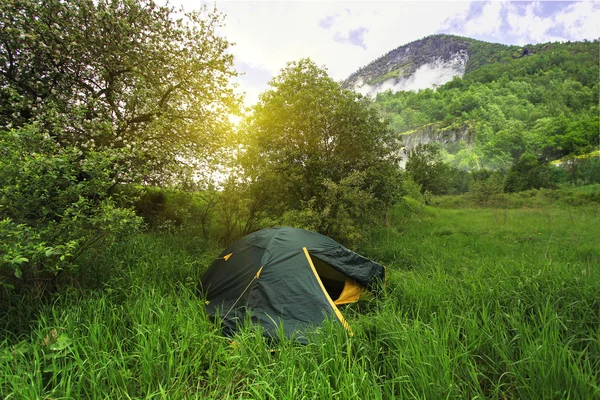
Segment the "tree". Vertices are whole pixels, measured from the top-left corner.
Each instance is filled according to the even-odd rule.
[[[358,238],[364,224],[377,215],[395,200],[399,188],[398,145],[396,138],[367,99],[356,93],[344,89],[308,58],[288,64],[270,83],[271,89],[262,94],[246,124],[243,146],[242,164],[248,181],[252,183],[256,201],[263,204],[269,215],[277,217],[297,226],[304,226],[341,239],[352,240]]]
[[[528,150],[526,141],[525,128],[524,124],[520,121],[516,120],[508,120],[504,128],[498,131],[483,147],[483,151],[488,160],[499,159],[503,158],[508,160],[512,158],[511,165],[516,163],[522,154]]]
[[[407,154],[408,158],[405,167],[406,172],[410,175],[415,182],[421,186],[422,193],[428,192],[436,195],[449,193],[452,186],[452,182],[450,178],[452,173],[450,166],[444,163],[441,158],[439,144],[433,143],[421,144]]]
[[[12,0],[0,3],[0,220],[0,285],[16,286],[20,281],[38,287],[54,289],[59,276],[78,272],[80,256],[93,250],[106,248],[119,236],[133,231],[141,222],[131,208],[131,199],[118,191],[119,184],[172,181],[173,175],[182,175],[186,166],[209,165],[229,128],[228,117],[238,103],[228,82],[235,73],[227,42],[214,33],[223,17],[215,11],[178,15],[172,8],[158,6],[151,0]]]
[[[517,192],[532,189],[539,189],[543,187],[553,187],[551,180],[551,176],[552,172],[548,164],[542,163],[539,162],[536,156],[530,153],[526,153],[521,156],[519,160],[511,169],[506,177],[504,184],[504,192]]]
[[[51,0],[47,1],[12,0],[0,3],[0,25],[2,40],[0,44],[0,129],[18,128],[38,121],[60,146],[77,146],[85,156],[90,149],[105,150],[120,154],[121,173],[113,172],[113,179],[129,181],[164,177],[166,171],[174,172],[190,161],[208,158],[229,126],[227,116],[235,110],[237,102],[228,79],[236,75],[231,54],[226,53],[229,43],[214,32],[224,17],[216,12],[200,11],[179,16],[174,9],[158,5],[151,0]]]

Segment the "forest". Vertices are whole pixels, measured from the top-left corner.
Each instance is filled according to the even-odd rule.
[[[378,95],[375,104],[382,114],[390,117],[393,130],[400,135],[410,133],[429,125],[435,125],[439,130],[467,127],[474,137],[472,143],[460,142],[451,144],[443,152],[442,158],[446,163],[464,170],[490,169],[508,171],[523,154],[529,153],[546,162],[588,154],[597,151],[599,145],[598,92],[598,41],[593,42],[551,43],[526,46],[527,56],[509,46],[488,45],[493,51],[488,55],[482,42],[474,44],[484,49],[477,49],[474,58],[469,63],[482,63],[480,67],[470,70],[463,76],[433,90],[424,90],[417,92],[386,92]],[[500,61],[489,62],[490,57]]]
[[[467,73],[438,88],[412,92],[382,93],[373,99],[346,89],[310,59],[291,60],[271,81],[254,106],[245,111],[232,83],[237,74],[229,42],[217,33],[227,18],[215,8],[186,13],[146,0],[14,0],[0,4],[0,398],[475,398],[596,398],[600,392],[600,241],[599,58],[597,41],[528,45],[529,55],[484,43]],[[322,233],[386,266],[386,289],[380,297],[367,296],[342,310],[355,334],[351,337],[333,321],[317,328],[307,344],[267,340],[255,326],[247,325],[231,340],[205,314],[199,279],[223,248],[249,233],[272,226],[290,226]],[[430,142],[406,151],[401,137],[426,128],[439,130],[468,129],[473,139],[442,145]]]

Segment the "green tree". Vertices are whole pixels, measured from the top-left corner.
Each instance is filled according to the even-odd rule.
[[[364,225],[395,201],[400,187],[400,173],[397,166],[398,146],[396,138],[365,97],[344,89],[308,58],[288,64],[270,83],[271,89],[262,94],[245,126],[243,165],[248,180],[252,182],[257,202],[261,202],[270,215],[280,217],[297,226],[305,226],[343,240],[357,240]]]
[[[151,0],[12,0],[0,3],[0,242],[0,282],[14,286],[20,282],[34,284],[40,280],[55,286],[57,277],[77,273],[82,254],[111,245],[118,236],[134,230],[141,223],[130,207],[132,201],[116,189],[123,183],[168,182],[199,165],[205,167],[213,164],[213,158],[229,129],[228,117],[238,104],[228,81],[235,73],[231,55],[227,53],[228,42],[215,33],[223,18],[217,11],[178,14],[170,7],[159,6]]]
[[[429,143],[425,144],[421,144],[407,153],[408,158],[405,167],[406,172],[410,175],[415,182],[421,186],[422,193],[428,192],[436,195],[447,194],[451,191],[452,185],[450,178],[452,174],[451,167],[442,161],[440,151],[440,146],[436,143]]]
[[[508,120],[504,128],[500,130],[492,137],[490,141],[483,146],[483,150],[488,159],[492,160],[495,157],[508,159],[512,158],[511,163],[512,164],[516,163],[522,154],[527,151],[526,135],[524,133],[525,128],[523,122],[516,120]]]
[[[123,156],[118,158],[122,173],[113,172],[113,179],[129,181],[164,177],[166,171],[179,171],[187,163],[208,157],[228,128],[228,115],[235,110],[237,101],[229,84],[229,78],[236,75],[231,54],[227,53],[229,42],[216,35],[215,29],[221,24],[223,16],[204,8],[199,12],[178,15],[173,8],[158,5],[151,0],[52,0],[46,1],[13,0],[0,3],[0,24],[2,35],[0,43],[0,129],[17,128],[38,121],[60,146],[77,146],[85,156],[89,150],[118,150]]]
[[[539,189],[543,187],[553,187],[551,179],[552,172],[548,164],[540,163],[535,155],[530,153],[526,153],[521,156],[519,160],[511,169],[506,177],[504,184],[504,192],[517,192],[532,189]]]

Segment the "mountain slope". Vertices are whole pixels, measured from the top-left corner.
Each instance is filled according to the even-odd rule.
[[[389,89],[393,91],[404,90],[416,90],[435,87],[439,86],[449,81],[455,76],[460,76],[490,62],[501,62],[510,59],[512,55],[520,56],[521,52],[519,47],[484,42],[468,38],[443,34],[429,36],[399,47],[393,50],[354,73],[343,82],[344,86],[358,91],[364,94],[375,94]]]
[[[463,169],[490,168],[508,170],[524,153],[532,153],[545,160],[553,160],[567,156],[590,153],[598,149],[600,133],[598,111],[599,41],[589,42],[547,43],[523,47],[505,46],[471,40],[467,50],[469,58],[465,65],[463,78],[456,76],[435,90],[427,89],[417,91],[385,91],[376,95],[375,104],[383,116],[389,118],[392,128],[399,134],[407,149],[411,150],[420,143],[437,142],[443,146],[445,161]],[[352,75],[378,85],[376,80],[385,76],[384,59],[389,61],[404,45]],[[441,51],[437,59],[444,60],[451,59],[454,49],[463,50],[451,39],[451,44],[438,46]],[[422,60],[426,61],[436,57],[433,51],[429,52],[425,45]],[[418,43],[436,42],[430,37]],[[345,83],[350,87],[355,80],[349,80]],[[420,59],[412,55],[413,62]]]

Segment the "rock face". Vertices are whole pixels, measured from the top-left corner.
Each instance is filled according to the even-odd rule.
[[[463,76],[470,56],[469,48],[473,40],[449,35],[434,35],[399,47],[395,49],[354,73],[343,83],[344,87],[353,89],[364,94],[373,94],[390,89],[394,91],[405,90],[416,90],[436,87],[449,81],[455,76]]]
[[[439,124],[433,123],[421,127],[412,131],[400,135],[400,140],[405,151],[402,155],[401,165],[404,166],[406,159],[406,154],[414,149],[419,145],[434,142],[440,143],[444,147],[450,144],[462,141],[469,145],[474,141],[474,131],[469,125],[465,124],[458,126],[454,125],[442,128]]]

